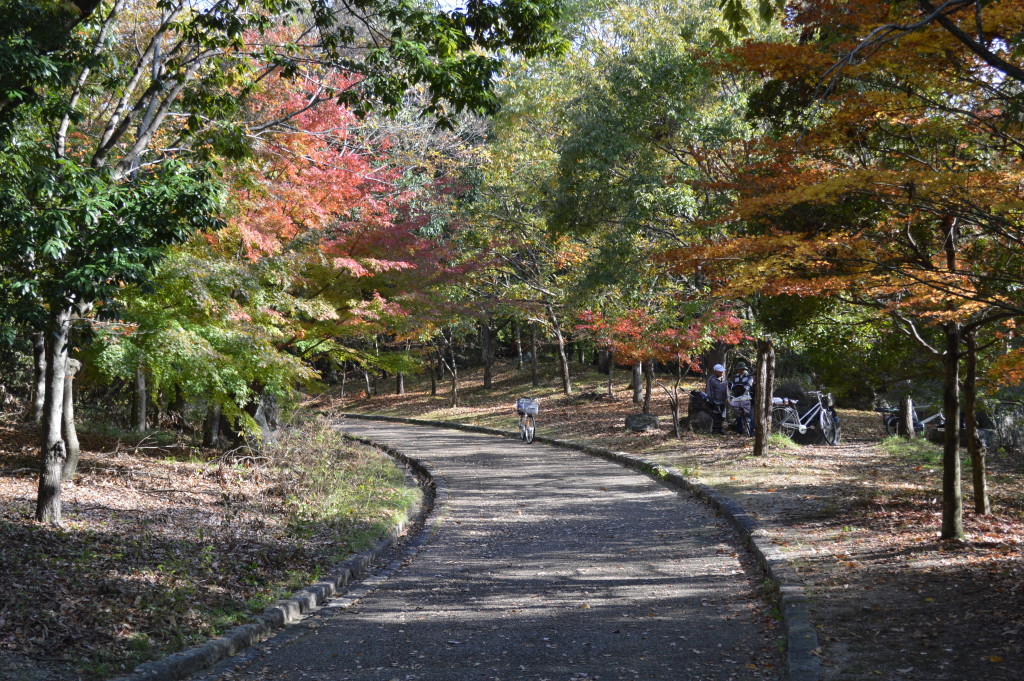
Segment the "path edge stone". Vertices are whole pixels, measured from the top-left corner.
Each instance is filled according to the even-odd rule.
[[[534,441],[577,451],[616,462],[697,497],[728,519],[746,541],[758,562],[778,592],[778,601],[786,643],[786,678],[790,681],[821,681],[821,664],[817,632],[811,617],[807,595],[794,567],[758,524],[752,515],[732,499],[724,496],[710,486],[687,477],[676,469],[659,464],[649,459],[621,452],[538,435]],[[360,413],[340,412],[340,417],[364,420],[392,422],[452,429],[518,439],[518,433],[464,423]],[[124,681],[150,681],[141,679]]]
[[[377,447],[412,470],[423,493],[413,512],[370,548],[351,557],[333,568],[324,579],[294,592],[290,598],[281,600],[270,606],[248,623],[234,627],[219,637],[156,660],[140,664],[132,672],[108,681],[179,681],[215,665],[266,639],[285,626],[299,621],[347,587],[356,584],[384,554],[397,544],[411,527],[422,524],[421,535],[429,531],[431,520],[435,515],[432,511],[447,499],[447,489],[443,480],[434,476],[423,463],[391,447],[361,438],[351,439]]]

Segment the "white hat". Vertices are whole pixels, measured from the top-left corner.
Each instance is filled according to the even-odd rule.
[[[715,364],[713,368],[713,371],[717,373],[718,372],[723,372],[725,371],[725,367],[721,364]]]

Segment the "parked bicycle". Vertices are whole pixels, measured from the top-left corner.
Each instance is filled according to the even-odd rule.
[[[789,437],[798,432],[804,435],[808,430],[819,429],[823,441],[830,445],[838,444],[840,437],[839,419],[833,405],[831,394],[819,391],[805,393],[816,401],[802,414],[798,410],[798,400],[786,398],[773,398],[772,419],[772,430]]]
[[[536,426],[536,417],[539,412],[539,400],[525,397],[519,397],[516,402],[516,410],[519,417],[519,429],[520,437],[525,443],[529,444],[534,441]]]
[[[750,436],[754,436],[752,416],[752,396],[749,391],[737,396],[730,396],[729,400],[729,404],[732,409],[734,420],[734,426],[737,432],[743,435]]]
[[[899,414],[899,409],[894,407],[878,408],[874,410],[882,414],[883,425],[886,431],[887,435],[892,436],[898,434],[899,424],[900,419]],[[913,426],[916,434],[922,434],[929,423],[936,422],[934,427],[944,427],[945,423],[945,419],[944,414],[941,409],[934,414],[924,419],[920,419],[915,405],[913,411]]]

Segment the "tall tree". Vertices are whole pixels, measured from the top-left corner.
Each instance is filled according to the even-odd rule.
[[[360,109],[396,110],[410,85],[422,84],[427,92],[426,109],[445,119],[463,109],[493,109],[492,81],[503,49],[527,55],[560,47],[552,23],[558,12],[554,2],[514,0],[496,5],[474,1],[462,12],[433,11],[419,4],[369,0],[338,11],[329,3],[268,0],[224,0],[197,8],[190,2],[143,3],[113,2],[59,7],[55,24],[51,3],[24,2],[10,5],[15,33],[2,43],[0,59],[11,66],[0,85],[0,113],[16,117],[0,150],[4,194],[0,200],[0,248],[5,266],[0,278],[14,313],[48,332],[48,364],[38,519],[49,522],[60,521],[59,472],[65,455],[59,432],[62,376],[72,307],[110,298],[121,283],[145,278],[160,255],[160,246],[217,225],[218,191],[209,163],[219,157],[244,156],[250,134],[284,125],[316,103],[339,98]],[[239,107],[273,74],[296,75],[311,54],[324,68],[351,75],[343,89],[326,83],[298,108],[277,119],[242,120]],[[282,23],[299,27],[299,39],[279,42],[274,33]]]

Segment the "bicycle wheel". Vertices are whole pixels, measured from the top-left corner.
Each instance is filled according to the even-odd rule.
[[[798,430],[799,426],[798,416],[791,407],[783,406],[772,408],[772,432],[779,433],[787,437],[791,437]]]
[[[897,434],[898,428],[899,416],[896,414],[891,414],[883,417],[885,429],[888,436],[893,436]]]
[[[523,439],[528,444],[532,443],[534,439],[536,426],[534,415],[527,414],[524,418],[523,429]]]
[[[820,428],[823,441],[829,445],[834,445],[838,444],[839,438],[839,428],[834,415],[831,409],[822,409],[819,415]]]

